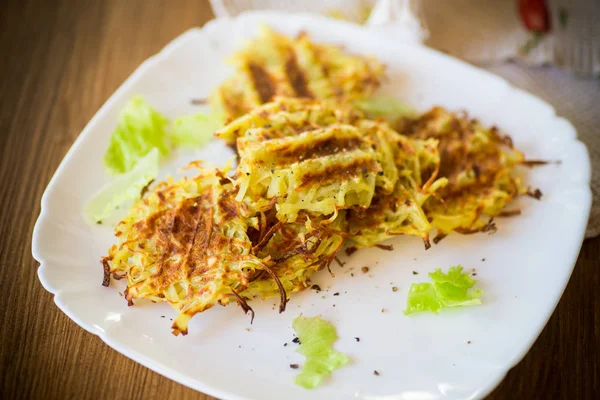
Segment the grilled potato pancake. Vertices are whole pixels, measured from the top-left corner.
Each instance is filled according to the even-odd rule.
[[[348,54],[338,46],[318,44],[312,42],[305,33],[293,38],[276,33],[264,25],[257,38],[248,42],[245,47],[234,55],[231,60],[237,70],[235,76],[226,81],[214,91],[211,97],[211,105],[225,115],[227,120],[231,121],[261,105],[269,102],[277,96],[322,99],[334,99],[339,102],[346,102],[370,96],[379,86],[385,67],[372,57]],[[235,136],[222,136],[231,145],[235,145]]]

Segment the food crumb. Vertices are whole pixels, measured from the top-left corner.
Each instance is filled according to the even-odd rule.
[[[385,308],[381,308],[381,312],[383,313],[387,310]]]
[[[392,286],[392,291],[395,292],[399,291],[398,290],[398,287],[394,286],[393,288]]]
[[[285,347],[289,344],[287,342],[282,345]]]
[[[355,247],[350,247],[346,249],[346,253],[349,257],[351,255],[359,249]]]
[[[249,328],[245,328],[246,331],[250,332],[252,330]]]
[[[324,296],[321,296],[322,299],[326,299],[326,296],[322,295]]]
[[[334,305],[333,303],[333,307],[336,307],[335,303]]]
[[[376,370],[374,370],[373,373],[375,376],[379,376],[381,374]]]
[[[165,318],[164,314],[162,317],[161,315],[161,318]]]
[[[350,277],[354,277],[354,274],[353,273],[349,274],[352,276]]]
[[[473,276],[477,276],[477,273],[473,272],[472,275]]]
[[[238,348],[242,348],[242,346],[240,345],[238,345]]]
[[[122,292],[118,292],[121,297],[123,296],[123,293]]]
[[[466,343],[468,344],[470,344],[473,343],[469,340],[468,339]]]
[[[334,296],[339,296],[339,294],[341,293],[337,292],[332,295]]]
[[[486,258],[482,258],[481,261],[484,262],[486,261]]]
[[[311,289],[316,290],[317,292],[321,291],[321,289],[319,285],[315,284],[314,283],[311,287]]]
[[[301,343],[298,337],[295,337],[292,341],[292,342],[297,344],[301,344]]]
[[[414,275],[418,275],[418,272],[413,270],[412,273]]]
[[[363,266],[361,269],[362,272],[364,273],[368,273],[369,269],[369,267],[367,266]]]
[[[299,367],[299,365],[297,364],[290,364],[290,368],[294,369],[298,369]]]
[[[360,342],[360,338],[359,337],[355,337],[356,342]]]

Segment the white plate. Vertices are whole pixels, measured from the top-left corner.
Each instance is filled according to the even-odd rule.
[[[504,80],[430,49],[398,43],[354,25],[311,16],[252,12],[236,19],[212,21],[203,28],[188,31],[139,67],[88,124],[59,167],[42,198],[42,211],[34,230],[33,255],[40,263],[39,276],[44,287],[55,295],[55,304],[79,325],[98,336],[114,349],[159,373],[195,389],[225,399],[392,399],[479,398],[490,392],[529,349],[553,311],[568,280],[581,245],[590,206],[590,165],[587,151],[569,122],[556,116],[552,106],[507,84]],[[82,205],[106,181],[101,159],[119,111],[133,94],[142,94],[153,106],[171,116],[194,112],[190,99],[207,96],[213,87],[233,72],[223,61],[246,38],[253,37],[262,21],[289,35],[305,29],[315,40],[343,44],[352,52],[373,54],[389,66],[390,83],[383,89],[422,110],[437,103],[453,110],[465,109],[487,124],[496,124],[513,136],[516,145],[532,159],[562,160],[562,164],[536,168],[526,175],[529,184],[544,191],[542,202],[523,197],[513,206],[522,208],[523,216],[498,220],[499,230],[495,235],[450,236],[426,252],[419,239],[404,236],[392,241],[396,251],[362,250],[351,257],[344,268],[334,267],[335,279],[323,272],[313,280],[328,291],[318,294],[310,290],[293,296],[285,313],[279,315],[272,302],[252,302],[257,315],[252,327],[238,306],[216,307],[192,319],[188,337],[173,337],[169,331],[173,312],[167,305],[141,304],[130,308],[118,293],[124,289],[113,282],[111,289],[101,286],[103,272],[99,260],[113,241],[110,226],[87,226],[81,215]],[[336,325],[340,338],[335,347],[351,356],[351,364],[336,371],[324,386],[310,392],[292,384],[297,371],[287,365],[304,362],[292,343],[291,321],[299,314],[321,315]],[[410,283],[425,280],[427,272],[457,264],[477,271],[480,286],[485,290],[484,305],[435,315],[404,316],[402,312]],[[231,153],[220,143],[215,142],[196,154],[183,154],[169,165],[174,168],[195,157],[221,162]],[[365,264],[371,268],[367,275],[359,271]]]

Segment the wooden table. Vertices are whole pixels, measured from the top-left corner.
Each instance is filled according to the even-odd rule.
[[[157,52],[171,40],[189,28],[202,25],[213,16],[206,1],[190,0],[29,1],[22,0],[4,4],[0,17],[1,42],[0,53],[1,90],[0,125],[0,265],[2,273],[0,280],[0,398],[73,399],[212,399],[161,376],[119,354],[72,322],[54,305],[52,296],[43,289],[36,276],[37,263],[31,257],[31,233],[40,209],[40,198],[49,180],[70,146],[96,111],[143,60]],[[523,361],[515,367],[492,395],[491,399],[590,399],[600,392],[600,295],[600,238],[585,241],[574,273],[563,297],[544,331]]]

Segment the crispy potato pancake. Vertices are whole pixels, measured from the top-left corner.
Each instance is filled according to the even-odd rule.
[[[274,219],[274,211],[268,207],[252,215],[244,204],[235,200],[235,188],[223,171],[212,169],[202,169],[194,179],[170,180],[160,183],[131,209],[128,216],[114,228],[119,243],[110,247],[108,256],[102,259],[105,275],[103,285],[108,286],[111,278],[126,279],[125,297],[130,306],[138,299],[147,299],[156,302],[167,302],[179,313],[172,326],[174,334],[187,334],[188,322],[191,317],[218,304],[224,305],[237,301],[245,311],[253,312],[246,300],[256,297],[266,298],[279,295],[281,302],[280,311],[284,311],[289,293],[304,289],[311,274],[329,265],[344,243],[344,219],[342,215],[334,224],[320,225],[321,219],[302,215],[294,224],[284,224]]]
[[[234,55],[231,60],[236,69],[236,74],[216,89],[211,96],[211,105],[225,115],[227,120],[231,121],[261,105],[269,102],[277,96],[322,99],[334,99],[339,102],[346,102],[370,96],[379,86],[385,67],[372,57],[347,54],[341,47],[331,45],[315,44],[304,33],[295,38],[279,35],[264,25],[257,38],[248,42],[245,47]],[[235,136],[222,136],[230,145],[235,145]]]
[[[199,175],[192,179],[163,182],[131,209],[129,215],[114,228],[120,242],[109,250],[109,255],[103,259],[106,274],[110,274],[114,279],[127,279],[126,299],[131,305],[135,299],[148,299],[155,302],[166,301],[180,313],[173,324],[174,333],[187,333],[187,321],[195,314],[211,307],[218,303],[226,304],[235,299],[235,293],[243,291],[248,286],[248,276],[268,268],[270,261],[261,259],[252,253],[252,244],[246,232],[253,221],[241,217],[243,205],[235,201],[231,183],[217,170],[201,170]],[[105,284],[110,281],[105,275]]]
[[[496,229],[492,218],[501,214],[506,205],[518,195],[526,192],[519,178],[514,175],[514,167],[525,162],[524,155],[513,147],[511,138],[505,135],[501,135],[496,127],[486,128],[476,120],[453,114],[438,106],[418,118],[405,120],[400,131],[408,137],[418,139],[435,139],[439,140],[440,166],[439,175],[447,179],[448,184],[425,202],[423,208],[433,227],[437,228],[436,242],[452,232],[467,234]]]

